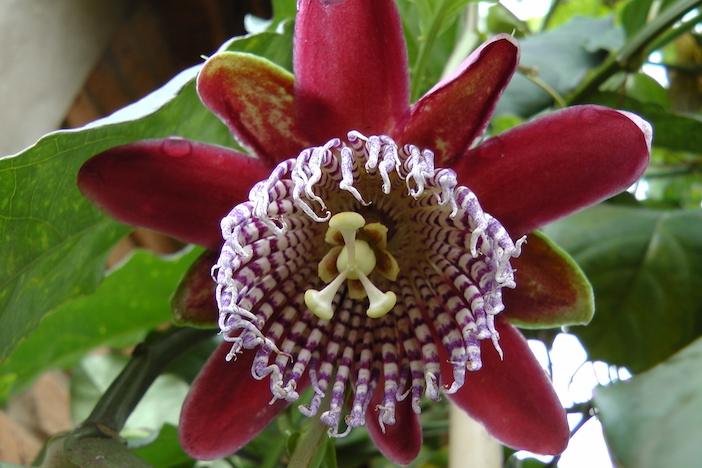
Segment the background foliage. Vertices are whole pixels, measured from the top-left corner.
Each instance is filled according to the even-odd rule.
[[[568,329],[580,339],[590,358],[629,369],[634,378],[599,389],[594,400],[571,409],[586,419],[598,412],[614,460],[626,467],[697,466],[696,445],[702,423],[702,239],[702,117],[699,104],[702,100],[702,27],[698,1],[610,0],[555,0],[544,16],[522,21],[503,4],[452,0],[399,0],[412,68],[413,100],[425,92],[484,39],[499,32],[513,33],[522,43],[521,73],[512,81],[499,104],[490,131],[496,133],[545,110],[578,103],[596,103],[637,112],[653,124],[655,135],[651,166],[632,194],[625,194],[546,227],[545,232],[578,262],[594,286],[597,312],[590,326]],[[103,345],[118,349],[133,345],[169,319],[169,296],[199,251],[188,251],[176,258],[161,258],[140,250],[121,268],[105,276],[104,261],[117,241],[130,230],[105,216],[82,198],[75,186],[76,173],[85,160],[104,149],[141,139],[175,135],[230,146],[236,145],[224,126],[199,103],[192,81],[198,67],[185,71],[162,90],[122,113],[83,129],[51,133],[17,156],[0,159],[0,398],[3,402],[32,382],[41,372],[54,367],[74,368],[73,390],[77,413],[102,393],[125,359],[83,359],[90,350]],[[184,467],[196,464],[179,449],[172,421],[161,408],[183,397],[178,394],[171,399],[145,399],[141,408],[154,434],[128,433],[138,448],[124,456],[160,467]],[[294,1],[276,0],[269,30],[230,41],[224,48],[257,53],[291,70]],[[235,457],[212,466],[277,466],[287,450],[285,435],[306,433],[297,413],[288,413]],[[361,429],[329,449],[317,462],[325,466],[385,466]],[[446,411],[437,404],[422,413],[427,445],[414,466],[445,466]],[[213,343],[205,340],[168,369],[177,389],[191,381]],[[86,444],[75,448],[76,460],[95,449],[95,439],[86,438]],[[542,466],[542,461],[509,459],[509,466]],[[659,82],[645,72],[653,59],[658,60]],[[549,345],[558,330],[538,334]],[[99,447],[118,454],[122,447]]]

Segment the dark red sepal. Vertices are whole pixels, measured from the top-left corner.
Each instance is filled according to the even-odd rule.
[[[641,176],[649,161],[651,137],[650,127],[638,117],[600,106],[587,105],[564,108],[513,128],[488,140],[478,147],[470,151],[453,166],[458,175],[459,184],[467,186],[476,193],[484,210],[500,221],[514,239],[557,219],[603,200],[628,188]]]
[[[269,379],[257,380],[251,376],[251,367],[257,350],[245,350],[236,361],[227,362],[225,358],[231,347],[231,342],[221,344],[209,360],[193,384],[182,408],[179,427],[179,437],[182,448],[190,456],[199,460],[214,460],[228,456],[239,450],[257,435],[283,410],[291,403],[284,400],[278,400],[270,406],[271,395]]]
[[[198,244],[209,248],[218,247],[222,242],[220,220],[236,205],[248,199],[248,193],[253,184],[268,177],[272,168],[262,161],[227,148],[172,137],[164,140],[145,140],[113,148],[97,155],[84,164],[78,174],[78,187],[85,197],[112,217],[126,224],[154,229],[190,243]]]
[[[486,427],[488,433],[507,446],[546,455],[562,454],[568,443],[570,434],[565,412],[545,372],[541,367],[528,346],[526,339],[516,328],[498,316],[496,323],[504,356],[502,361],[489,340],[482,340],[481,347],[483,366],[481,370],[466,373],[465,384],[455,393],[446,397]],[[443,346],[439,348],[442,355],[441,371],[443,383],[450,384],[452,380],[452,367]]]

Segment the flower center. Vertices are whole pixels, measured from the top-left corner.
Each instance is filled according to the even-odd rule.
[[[331,391],[328,407],[319,418],[330,427],[330,435],[341,436],[351,428],[364,424],[367,413],[379,418],[380,424],[394,424],[396,403],[411,395],[412,410],[420,413],[422,393],[437,401],[441,391],[454,394],[464,384],[466,372],[481,369],[483,352],[501,352],[495,318],[503,309],[502,288],[516,286],[510,259],[519,255],[522,239],[514,243],[500,223],[482,209],[474,193],[459,183],[453,170],[434,168],[433,152],[410,145],[399,147],[391,138],[350,132],[345,142],[334,138],[322,146],[303,150],[298,157],[281,162],[267,179],[253,186],[249,201],[236,206],[221,223],[225,243],[213,272],[217,279],[216,298],[220,313],[219,323],[223,338],[233,344],[226,359],[231,359],[244,350],[257,348],[251,374],[257,379],[269,378],[273,399],[297,400],[299,386],[310,381],[315,391],[310,404],[299,409],[308,416],[316,414],[325,396]],[[451,372],[442,372],[441,354],[448,355]],[[368,408],[372,397],[383,402],[374,408]],[[494,350],[481,345],[482,340],[491,340]],[[340,429],[344,409],[346,430]]]
[[[315,315],[322,319],[328,320],[333,317],[333,300],[345,280],[349,282],[349,296],[354,299],[369,298],[370,304],[365,313],[372,318],[378,318],[388,313],[395,306],[397,299],[396,294],[391,291],[383,293],[371,281],[367,276],[377,267],[376,255],[368,242],[356,239],[357,231],[367,225],[362,215],[355,212],[342,212],[331,217],[325,239],[328,243],[336,244],[339,233],[345,245],[333,248],[321,261],[318,268],[320,278],[329,284],[321,291],[310,289],[305,292],[305,303]],[[381,232],[384,245],[387,228],[377,222],[379,226],[369,227],[369,231]],[[396,267],[389,279],[394,280],[397,274],[397,264],[389,253],[385,251],[384,246],[377,245],[386,255],[390,256]],[[362,288],[359,292],[358,285],[353,283],[354,280],[360,282]]]

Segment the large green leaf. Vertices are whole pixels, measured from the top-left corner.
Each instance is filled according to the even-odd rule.
[[[674,356],[645,373],[625,382],[620,382],[597,390],[595,400],[610,451],[618,466],[625,468],[655,468],[664,467],[691,468],[700,466],[700,431],[702,427],[702,339],[698,339]]]
[[[545,232],[574,257],[594,287],[596,312],[593,320],[588,327],[572,327],[571,331],[579,336],[588,351],[590,358],[628,367],[633,372],[640,372],[662,361],[690,342],[702,333],[702,211],[657,211],[604,204],[589,209],[546,227]]]
[[[127,228],[107,218],[85,200],[78,191],[75,182],[78,168],[90,157],[111,147],[145,138],[163,137],[173,134],[221,143],[230,142],[228,131],[199,103],[193,85],[188,85],[175,100],[153,115],[142,120],[79,131],[61,131],[46,136],[34,146],[16,156],[0,160],[0,223],[2,234],[0,247],[0,325],[0,360],[4,359],[19,341],[30,333],[46,313],[70,299],[94,291],[103,277],[105,260],[113,245],[128,232]],[[183,114],[191,117],[183,120]]]
[[[47,135],[30,148],[16,155],[0,159],[0,295],[0,363],[4,360],[18,343],[32,332],[46,313],[73,298],[93,292],[102,279],[105,260],[113,245],[128,232],[127,228],[107,218],[85,200],[77,190],[75,182],[78,169],[89,157],[112,147],[143,139],[177,135],[195,140],[230,146],[236,145],[225,126],[200,103],[192,81],[200,67],[194,67],[183,72],[160,90],[107,119],[77,130],[60,131]],[[292,32],[289,26],[282,34],[264,33],[237,39],[227,45],[229,49],[268,55],[277,63],[290,66]]]
[[[14,392],[23,388],[42,372],[55,367],[66,368],[75,364],[90,350],[103,345],[128,346],[142,339],[146,331],[170,320],[170,296],[184,272],[199,254],[202,249],[197,249],[173,261],[163,260],[144,251],[137,251],[126,265],[109,275],[95,294],[78,298],[60,307],[45,317],[36,331],[20,344],[0,367],[0,401],[4,400]]]

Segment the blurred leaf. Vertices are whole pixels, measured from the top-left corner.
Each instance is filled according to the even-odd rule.
[[[626,468],[656,468],[661,467],[692,468],[700,466],[700,429],[702,425],[702,338],[696,341],[669,359],[650,370],[625,382],[619,382],[597,390],[595,398],[608,446],[618,466]]]
[[[261,56],[292,72],[292,42],[294,27],[293,21],[284,21],[281,26],[281,32],[263,32],[246,36],[236,37],[225,43],[219,50],[224,50],[246,52]]]
[[[524,122],[523,118],[512,115],[504,114],[506,115],[495,116],[490,122],[489,131],[491,135],[495,135],[499,134]]]
[[[295,17],[297,9],[296,6],[296,2],[288,0],[272,0],[273,13],[273,17],[272,19],[273,25],[277,25],[288,19],[292,19]]]
[[[4,360],[18,343],[32,332],[46,313],[73,298],[93,292],[102,279],[105,261],[113,245],[128,232],[127,228],[106,217],[84,199],[77,190],[75,182],[78,169],[89,157],[112,147],[147,138],[158,138],[173,135],[228,146],[235,146],[233,139],[224,125],[200,103],[192,81],[199,67],[194,67],[182,73],[161,89],[122,111],[82,129],[58,131],[42,138],[37,144],[17,155],[0,159],[0,294],[0,363]],[[282,36],[272,33],[239,38],[227,45],[230,49],[271,55],[275,62],[291,63],[290,30]]]
[[[608,15],[613,12],[613,3],[596,0],[570,0],[566,1],[557,2],[555,10],[549,21],[548,25],[549,29],[555,28],[564,24],[571,20],[577,16],[584,16],[592,18],[600,18]]]
[[[622,9],[620,15],[620,19],[626,33],[627,37],[631,37],[651,21],[651,19],[658,15],[670,5],[676,2],[674,0],[629,0]]]
[[[568,23],[558,28],[534,35],[520,41],[522,48],[520,66],[537,69],[538,78],[545,82],[560,95],[564,95],[573,90],[588,71],[600,65],[607,56],[607,52],[618,48],[624,42],[620,28],[614,26],[611,18],[597,19],[576,17]],[[548,93],[521,74],[516,74],[498,103],[495,115],[508,114],[529,117],[549,106],[554,101]]]
[[[464,25],[461,10],[476,0],[399,0],[397,4],[402,19],[407,46],[412,88],[412,101],[416,101],[438,82],[445,71],[447,62],[456,65],[462,61],[460,57],[451,57],[461,35],[470,33]],[[425,63],[420,63],[421,50],[425,50],[424,55]],[[433,41],[430,46],[426,44],[429,39]],[[475,47],[469,47],[468,53]],[[436,35],[432,36],[432,30]]]
[[[157,437],[153,442],[146,446],[133,450],[134,453],[151,465],[161,468],[188,468],[194,466],[195,461],[186,454],[180,446],[178,439],[177,428],[171,425],[167,424],[162,427]]]
[[[89,351],[99,346],[113,345],[123,347],[139,342],[148,330],[170,320],[170,296],[179,280],[189,266],[203,250],[195,249],[174,261],[165,260],[143,251],[136,251],[126,265],[110,274],[94,295],[81,297],[62,306],[46,317],[34,333],[20,344],[0,368],[0,400],[4,400],[13,393],[23,388],[41,373],[50,368],[66,368],[75,364]]]
[[[623,97],[614,93],[600,93],[590,102],[615,108],[627,110],[638,114],[651,123],[654,128],[654,136],[653,145],[672,150],[702,153],[702,118],[689,115],[682,115],[671,112],[657,104],[641,102],[631,97]]]
[[[702,204],[702,154],[696,154],[678,151],[674,151],[654,146],[651,153],[651,162],[644,176],[648,188],[644,204],[651,207],[699,209]]]
[[[643,27],[647,22],[653,0],[629,0],[620,13],[620,19],[625,30],[627,37],[631,37]]]
[[[544,231],[575,258],[591,282],[595,293],[596,314],[589,326],[570,328],[583,342],[591,360],[602,360],[615,365],[625,366],[633,372],[640,372],[666,359],[702,333],[702,211],[657,211],[604,204],[586,210],[548,226]]]
[[[488,31],[492,34],[504,33],[511,34],[515,37],[520,38],[530,33],[528,25],[523,21],[517,17],[501,3],[496,3],[489,8],[486,20]]]
[[[644,73],[630,73],[625,76],[625,87],[626,95],[633,99],[637,100],[643,103],[657,104],[666,107],[670,107],[670,100],[668,96],[668,90],[663,87],[652,77]]]
[[[138,434],[148,433],[159,430],[165,424],[177,425],[182,403],[189,389],[188,385],[181,379],[171,374],[164,374],[157,377],[128,419],[122,432],[125,436],[134,430],[138,430]],[[103,355],[96,355],[85,358],[75,371],[71,384],[71,399],[73,419],[78,422],[86,419],[101,396],[117,376],[128,361],[127,356]]]

